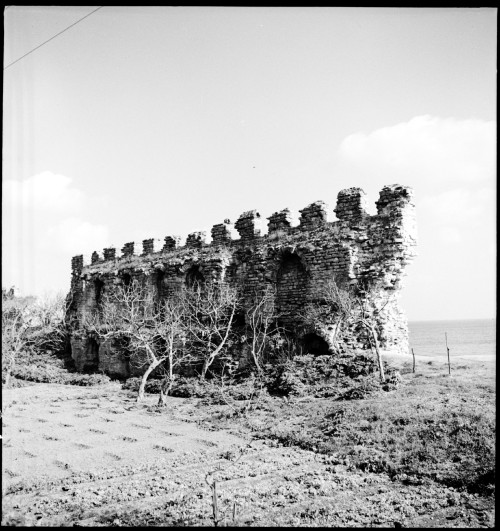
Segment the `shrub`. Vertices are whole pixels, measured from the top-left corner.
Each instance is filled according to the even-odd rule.
[[[267,375],[266,382],[269,393],[282,396],[294,395],[298,396],[304,393],[306,387],[302,380],[305,379],[303,371],[298,362],[295,360],[287,360],[282,364],[275,366],[267,366]]]
[[[367,398],[372,396],[379,392],[381,388],[378,378],[373,376],[372,376],[357,379],[354,384],[346,391],[340,394],[337,398],[337,400],[358,400]]]
[[[207,381],[200,380],[199,378],[193,377],[180,377],[175,380],[170,393],[172,396],[189,398],[191,397],[202,398],[206,396],[210,386]]]
[[[186,398],[194,397],[199,398],[214,396],[217,392],[217,386],[210,381],[201,380],[197,377],[191,377],[177,376],[174,381],[170,392],[170,396]],[[145,392],[151,394],[159,394],[163,379],[148,379],[145,388]],[[138,391],[141,380],[141,377],[133,377],[126,380],[122,387],[124,389],[130,390],[135,392]]]
[[[12,374],[13,377],[20,380],[43,383],[53,383],[70,385],[89,386],[101,385],[111,381],[108,376],[101,374],[87,374],[71,373],[61,368],[54,365],[43,366],[43,365],[28,364],[19,366],[15,368]]]
[[[145,393],[155,394],[159,394],[162,380],[158,379],[150,378],[152,379],[147,380],[145,388]],[[123,383],[122,388],[128,390],[135,392],[139,390],[141,379],[140,377],[130,377]]]
[[[357,468],[363,471],[377,473],[393,473],[395,469],[395,466],[385,452],[374,448],[361,445],[355,445],[348,453],[348,460]]]
[[[268,391],[272,394],[283,396],[293,395],[300,396],[308,394],[318,397],[326,397],[338,395],[342,388],[352,386],[352,380],[356,378],[371,380],[373,374],[378,370],[374,357],[362,354],[346,353],[335,355],[325,355],[315,356],[311,354],[296,356],[292,359],[288,359],[275,365],[266,365],[266,380]],[[356,388],[352,390],[351,395],[343,398],[364,398],[380,388],[374,384],[369,386],[356,384]],[[393,370],[386,364],[386,373],[391,377]],[[396,383],[389,384],[394,388]]]

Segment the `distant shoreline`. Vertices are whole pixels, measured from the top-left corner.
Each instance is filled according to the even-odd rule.
[[[496,317],[492,317],[488,318],[473,318],[451,319],[441,319],[430,320],[428,319],[424,320],[418,319],[420,320],[408,320],[408,323],[450,323],[454,322],[475,321],[496,321]]]
[[[450,351],[450,362],[453,369],[453,361],[464,360],[471,362],[496,362],[496,354],[454,354]],[[415,358],[417,365],[419,360],[432,361],[444,363],[448,363],[447,355],[435,355],[415,354]],[[387,360],[392,358],[396,361],[412,361],[413,358],[411,353],[403,354],[405,353],[386,352],[388,353],[382,353],[383,358]]]

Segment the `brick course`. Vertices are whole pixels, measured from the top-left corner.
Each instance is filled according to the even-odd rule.
[[[206,232],[191,233],[183,246],[178,236],[165,236],[163,247],[160,240],[148,239],[139,244],[132,242],[124,244],[119,257],[114,247],[92,254],[91,263],[84,263],[83,256],[73,256],[69,314],[75,330],[84,313],[97,311],[96,295],[99,290],[113,290],[125,272],[165,298],[184,283],[194,268],[206,279],[222,279],[241,288],[244,302],[257,290],[271,284],[276,287],[277,305],[283,324],[301,334],[299,313],[307,303],[312,301],[331,277],[342,283],[355,283],[361,279],[379,283],[382,287],[376,296],[383,300],[390,293],[395,295],[380,322],[382,345],[385,350],[408,352],[407,321],[397,301],[406,267],[416,254],[416,222],[412,188],[391,184],[383,188],[376,203],[377,215],[369,215],[366,211],[366,196],[361,188],[350,188],[339,192],[334,211],[339,221],[328,221],[329,207],[322,201],[317,201],[302,209],[298,226],[292,226],[290,210],[284,209],[268,217],[268,234],[261,236],[261,215],[255,210],[244,212],[233,225],[240,237],[232,239],[232,223],[227,219],[211,228],[212,243],[207,243]],[[129,365],[110,344],[99,349],[99,368],[110,374],[129,376]],[[85,361],[95,353],[85,354],[89,342],[75,336],[72,341],[73,357],[79,370],[83,370]],[[352,338],[352,347],[364,346],[363,336]],[[316,332],[321,336],[323,332],[320,326]]]

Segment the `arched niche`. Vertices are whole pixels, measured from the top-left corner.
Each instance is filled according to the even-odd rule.
[[[300,315],[304,308],[308,287],[309,276],[305,266],[301,258],[295,252],[285,252],[282,256],[279,265],[276,278],[277,296],[277,305],[280,316],[280,321],[286,326],[297,324],[300,319]]]
[[[120,276],[122,284],[125,288],[130,288],[130,287],[132,283],[132,278],[131,274],[127,272],[123,272]]]
[[[95,301],[97,308],[101,307],[104,291],[105,286],[103,281],[101,279],[97,278],[94,281],[94,285]]]
[[[166,294],[165,281],[166,275],[165,270],[157,269],[153,276],[153,286],[156,292],[156,296],[158,300],[165,298]]]
[[[300,343],[302,350],[303,354],[323,355],[327,355],[331,353],[329,349],[328,343],[322,337],[315,333],[307,333],[301,338]]]
[[[97,372],[99,365],[99,344],[97,340],[93,337],[88,337],[86,345],[85,354],[84,359],[82,365],[82,372],[87,373],[92,373]]]
[[[199,265],[195,264],[188,269],[186,273],[185,282],[187,287],[191,288],[200,287],[205,283],[205,277],[203,274]]]

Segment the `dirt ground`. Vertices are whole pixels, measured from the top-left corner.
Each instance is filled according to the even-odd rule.
[[[211,431],[194,422],[198,399],[169,398],[169,406],[162,411],[155,408],[157,395],[146,395],[145,403],[137,404],[132,394],[116,384],[87,388],[55,384],[36,384],[3,391],[3,522],[8,525],[47,526],[108,526],[213,525],[213,490],[209,485],[216,480],[217,516],[219,525],[258,526],[449,527],[494,527],[494,501],[433,483],[410,485],[391,480],[388,476],[352,470],[331,463],[328,456],[292,447],[282,447],[274,441],[244,438],[224,430]]]

